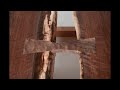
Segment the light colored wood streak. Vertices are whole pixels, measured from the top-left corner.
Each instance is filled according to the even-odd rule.
[[[56,29],[56,24],[55,26],[56,22],[57,12],[55,11],[51,11],[50,18],[47,13],[44,20],[44,24],[43,29],[44,36],[43,40],[46,41],[51,41],[54,39],[53,35],[54,37],[53,33],[54,35],[54,30],[52,29]],[[43,65],[42,70],[41,70],[39,75],[39,79],[46,79],[46,75],[47,69],[49,65],[49,61],[50,51],[45,51],[44,53],[43,51],[42,57],[43,61]]]
[[[75,11],[73,11],[73,18],[75,26],[76,33],[77,39],[78,40],[80,40],[81,36],[81,33],[79,21],[77,16],[77,12]],[[81,56],[80,58],[80,62],[79,60],[80,66],[80,79],[83,79],[83,65],[82,61],[83,63]]]
[[[75,11],[73,11],[73,18],[75,27],[77,38],[78,41],[81,37],[81,34],[79,21],[77,16],[77,12]]]

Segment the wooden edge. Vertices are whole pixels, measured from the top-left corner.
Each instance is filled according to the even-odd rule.
[[[55,32],[56,37],[76,37],[76,34],[75,27],[57,27],[56,34]]]

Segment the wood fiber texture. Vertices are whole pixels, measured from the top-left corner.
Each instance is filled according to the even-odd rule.
[[[96,56],[92,55],[91,58],[87,59],[88,55],[84,55],[83,65],[84,65],[83,69],[84,73],[83,76],[84,74],[84,79],[107,79],[111,78],[111,49],[110,51],[111,47],[111,43],[110,45],[111,39],[111,35],[110,37],[111,29],[111,12],[109,11],[77,11],[78,19],[79,17],[80,28],[82,32],[82,35],[81,36],[86,39],[89,38],[95,37],[96,39]]]
[[[56,28],[56,17],[54,17],[54,13],[53,10],[51,15],[51,11],[10,11],[10,33],[9,31],[10,38],[9,43],[10,41],[10,56],[9,75],[10,79],[38,79],[41,77],[41,73],[45,67],[46,67],[45,73],[44,78],[52,78],[53,71],[54,65],[54,60],[55,54],[51,52],[47,53],[49,52],[44,53],[44,52],[32,54],[23,54],[24,45],[25,39],[29,39],[44,40],[55,42],[56,39],[55,38],[53,34],[55,33],[53,33]],[[44,63],[48,62],[47,64]],[[46,65],[47,65],[47,67],[45,66]],[[49,58],[46,58],[47,57]]]
[[[89,53],[95,53],[96,50],[95,45],[96,47],[95,42],[95,38],[90,38],[88,39],[73,40],[72,40],[64,42],[59,43],[55,43],[48,41],[40,40],[30,39],[26,39],[25,44],[25,46],[23,52],[25,54],[33,53],[42,52],[48,51],[55,52],[60,51],[73,50],[80,51],[86,53],[86,52]]]
[[[40,13],[39,11],[11,11],[9,12],[10,14],[10,19],[9,36],[10,36],[9,40],[10,46],[9,45],[10,49],[10,53],[9,70],[9,75],[10,79],[32,79],[33,77],[34,58],[34,54],[23,55],[24,42],[26,38],[37,39],[38,23],[39,23]]]
[[[55,53],[50,52],[46,54],[42,52],[34,54],[23,54],[24,44],[25,40],[28,39],[43,40],[47,40],[48,36],[46,36],[46,33],[49,33],[44,31],[45,29],[44,25],[45,23],[46,14],[49,22],[50,18],[50,11],[10,11],[10,19],[9,36],[10,36],[9,40],[10,46],[9,45],[10,52],[9,71],[9,75],[10,79],[31,79],[36,78],[36,79],[40,78],[41,72],[42,71],[45,64],[47,65],[47,69],[43,78],[53,78],[54,63]],[[83,39],[86,39],[95,37],[96,49],[96,57],[94,54],[86,53],[82,52],[80,55],[82,56],[83,62],[82,61],[83,67],[83,79],[107,79],[111,78],[111,43],[110,45],[111,39],[111,35],[110,37],[111,29],[111,12],[109,11],[77,11],[77,14],[79,21],[80,28],[81,32],[80,31],[81,36],[79,36]],[[48,41],[55,42],[56,40],[54,36],[54,32],[56,29],[56,17],[54,23],[53,24],[49,23],[51,31],[51,36]],[[52,20],[54,20],[55,19],[51,19]]]

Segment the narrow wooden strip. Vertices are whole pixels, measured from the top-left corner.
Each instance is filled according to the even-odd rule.
[[[74,31],[64,31],[60,30],[62,31],[56,31],[56,37],[76,37],[76,32]]]
[[[82,33],[80,29],[80,26],[79,21],[77,15],[77,11],[73,11],[73,18],[75,26],[76,33],[77,39],[78,40],[82,39],[81,38],[81,33]],[[81,57],[79,63],[80,61],[80,79],[83,79],[83,65],[82,61],[83,63],[82,59]]]
[[[79,21],[77,16],[77,12],[75,11],[73,11],[73,18],[75,26],[76,33],[77,39],[78,40],[81,38],[81,34]]]
[[[57,31],[75,31],[75,27],[57,27]]]

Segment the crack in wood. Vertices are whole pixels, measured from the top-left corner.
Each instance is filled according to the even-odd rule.
[[[48,64],[50,64],[54,59],[56,51],[57,52],[63,52],[61,51],[65,52],[68,51],[79,54],[80,56],[80,62],[79,60],[80,64],[80,79],[83,79],[83,61],[86,57],[87,60],[89,57],[90,56],[85,56],[89,53],[93,53],[94,55],[96,51],[95,38],[93,38],[83,39],[82,35],[80,34],[84,33],[80,30],[79,20],[78,22],[77,12],[75,11],[73,11],[73,17],[75,25],[77,40],[75,40],[64,42],[58,43],[54,43],[56,39],[55,38],[55,33],[57,22],[57,12],[55,11],[51,11],[50,17],[47,13],[45,16],[43,27],[43,38],[42,40],[26,39],[23,52],[25,54],[34,53],[43,52],[42,54],[42,58],[43,64],[40,68],[39,79],[51,78],[53,77],[49,74],[51,73],[50,70],[51,70]],[[50,54],[50,52],[54,54],[53,55],[54,57],[51,59],[49,58]],[[80,54],[82,52],[81,56]],[[48,69],[48,73],[47,71]],[[53,74],[53,71],[52,72]]]

